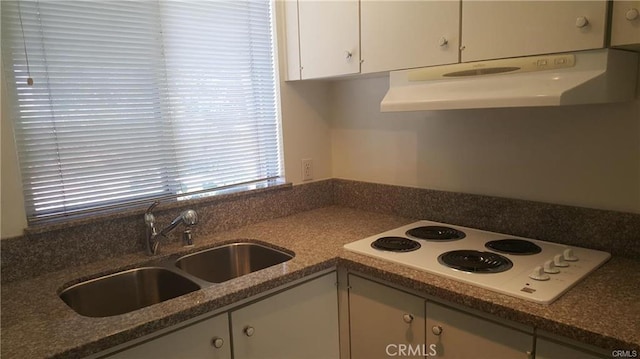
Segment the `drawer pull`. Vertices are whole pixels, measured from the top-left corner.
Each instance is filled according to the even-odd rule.
[[[255,330],[254,327],[250,326],[246,326],[243,330],[244,334],[249,337],[250,337],[254,334]]]
[[[432,329],[433,334],[437,336],[441,335],[442,331],[443,333],[443,328],[441,326],[437,325],[438,326],[433,326]]]
[[[223,346],[224,342],[224,341],[222,338],[218,337],[214,337],[212,340],[212,344],[215,348],[219,349]]]

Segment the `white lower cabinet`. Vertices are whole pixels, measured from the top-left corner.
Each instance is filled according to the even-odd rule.
[[[349,326],[351,359],[369,359],[395,357],[423,358],[421,351],[425,343],[425,299],[360,277],[353,275],[349,275]]]
[[[436,358],[512,358],[533,359],[533,335],[504,325],[435,303],[427,302],[427,343],[435,346]]]
[[[161,358],[166,359],[202,358],[213,359],[237,359],[254,358],[269,359],[308,358],[339,359],[338,300],[336,282],[336,273],[332,272],[247,305],[177,329],[114,353],[93,355],[92,358],[127,359]]]
[[[351,353],[351,359],[403,357],[423,358],[427,357],[448,358],[513,358],[532,359],[534,346],[533,328],[523,326],[519,329],[505,325],[456,309],[429,301],[424,298],[355,275],[349,274],[349,317]]]
[[[257,358],[290,359],[301,358],[339,358],[339,337],[336,274],[333,273],[285,291],[240,309],[231,312],[232,333],[234,349],[234,359]]]
[[[557,340],[552,340],[538,337],[536,341],[536,359],[564,359],[569,358],[592,359],[612,358],[612,353],[603,353],[599,354],[584,347],[584,344],[573,343],[571,344]]]
[[[129,359],[134,358],[138,359],[179,358],[196,358],[227,359],[231,359],[231,348],[229,332],[229,323],[227,313],[224,313],[169,333],[165,335],[152,339],[143,343],[108,356],[109,359]]]
[[[609,357],[602,349],[557,337],[543,331],[536,332],[535,351],[533,328],[489,316],[453,305],[437,303],[415,294],[349,273],[346,295],[348,308],[344,308],[348,317],[348,328],[343,328],[348,334],[348,355],[351,359],[404,358],[444,358],[448,359],[485,358],[560,359],[570,358],[593,359]],[[200,320],[188,325],[167,330],[163,334],[96,354],[89,358],[130,359],[172,358],[245,359],[255,358],[266,359],[336,359],[340,358],[337,276],[332,272],[214,316]]]

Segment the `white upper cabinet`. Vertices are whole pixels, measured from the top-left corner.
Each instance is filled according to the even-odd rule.
[[[286,81],[301,80],[300,66],[300,58],[298,22],[298,4],[297,0],[283,0],[276,2],[276,15],[277,31],[281,34],[277,41],[282,41],[285,51],[281,53],[280,61],[284,63],[284,67],[286,71]]]
[[[564,1],[512,0],[508,1],[452,0],[433,1],[389,0],[284,0],[280,10],[284,27],[286,54],[282,59],[287,63],[287,80],[326,78],[359,73],[363,74],[456,63],[603,48],[607,42],[607,0]],[[626,20],[627,16],[632,17],[639,1],[616,1],[615,8],[625,20],[613,21],[613,44],[637,44],[640,33],[640,19]]]
[[[454,63],[458,62],[460,2],[453,1],[361,0],[360,8],[361,42],[361,73],[368,73]]]
[[[611,46],[622,46],[635,45],[640,47],[640,0],[636,1],[614,1],[613,4],[612,20],[611,37]]]
[[[462,32],[461,61],[467,62],[491,59],[601,48],[605,45],[607,10],[607,1],[462,1]]]
[[[360,69],[360,52],[359,41],[360,37],[359,10],[359,0],[342,0],[338,1],[322,0],[298,0],[298,24],[301,79],[308,79],[328,77],[359,73]]]

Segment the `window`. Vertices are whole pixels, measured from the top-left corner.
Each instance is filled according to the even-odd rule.
[[[278,103],[274,61],[271,2],[257,1],[146,1],[15,0],[2,2],[2,36],[4,63],[8,86],[15,91],[15,132],[28,216],[31,222],[138,204],[159,198],[191,195],[235,185],[260,182],[281,177]],[[27,85],[29,75],[34,84]]]

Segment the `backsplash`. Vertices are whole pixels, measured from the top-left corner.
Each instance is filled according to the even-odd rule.
[[[3,283],[32,277],[48,272],[132,253],[145,251],[144,241],[145,229],[143,216],[144,210],[134,211],[125,216],[112,216],[94,221],[83,220],[80,224],[75,223],[54,225],[50,231],[34,230],[27,230],[25,236],[0,240],[1,274]],[[159,228],[168,224],[184,209],[194,209],[198,213],[199,222],[192,230],[195,242],[200,237],[216,232],[228,230],[333,204],[333,181],[325,180],[298,186],[285,185],[270,189],[263,189],[241,194],[222,195],[199,200],[161,204],[154,212]],[[179,242],[181,231],[177,230],[169,234],[170,240]]]
[[[514,199],[386,185],[335,179],[334,184],[334,197],[336,205],[418,219],[424,219],[548,241],[606,251],[614,255],[625,256],[637,258],[640,254],[640,214],[568,206]]]
[[[244,194],[222,195],[213,199],[161,205],[155,213],[160,226],[167,224],[184,209],[191,208],[198,212],[200,222],[193,230],[195,240],[202,236],[318,208],[334,205],[417,219],[424,219],[607,251],[614,255],[631,257],[640,255],[640,214],[625,213],[504,198],[369,183],[339,179],[330,179],[293,186],[289,185]],[[143,210],[139,212],[66,226],[59,225],[48,231],[29,231],[23,236],[0,241],[2,283],[28,278],[67,267],[144,251],[144,235]],[[181,230],[171,233],[171,239],[178,242]]]

